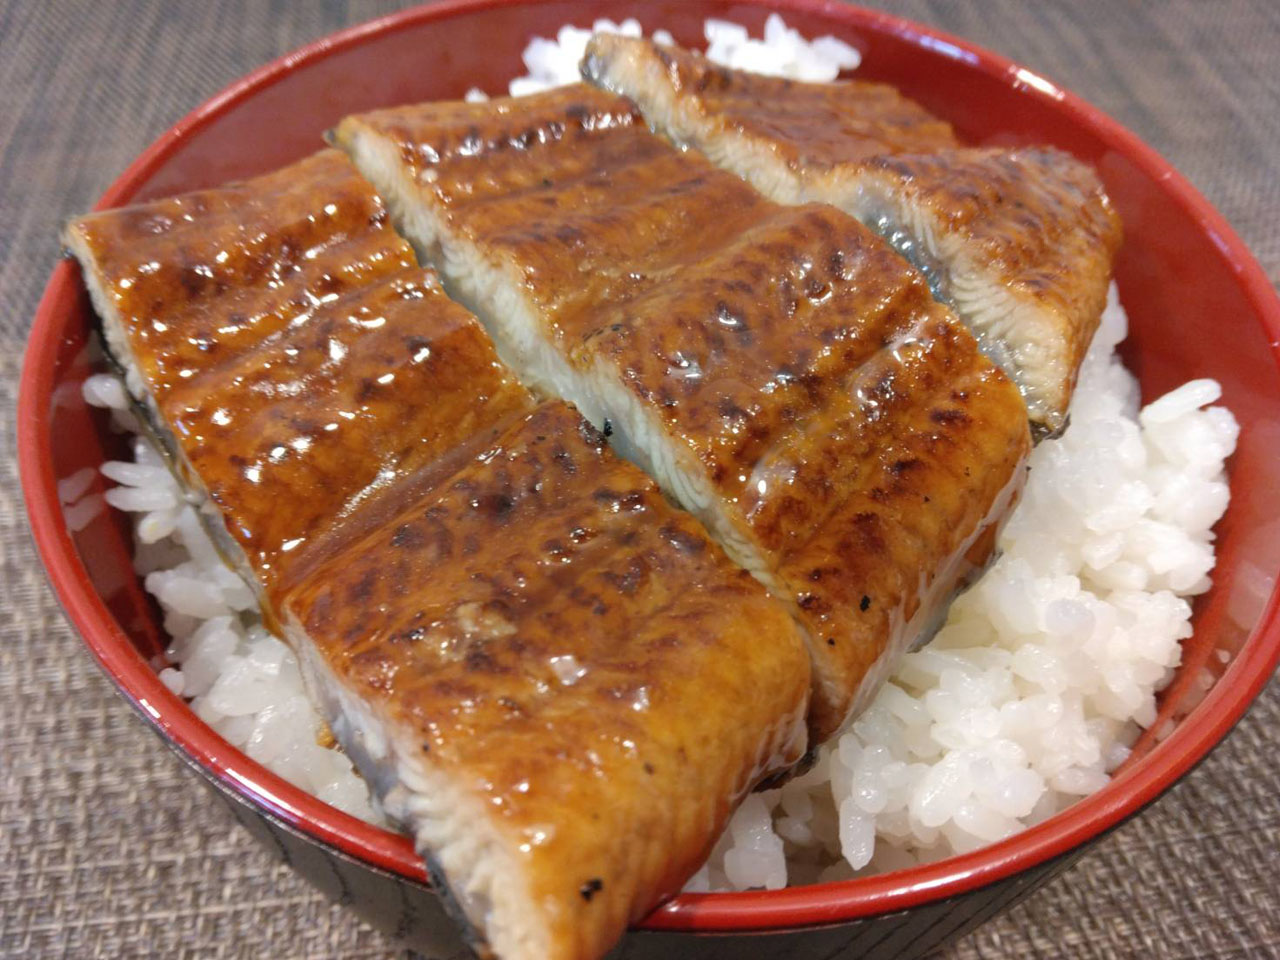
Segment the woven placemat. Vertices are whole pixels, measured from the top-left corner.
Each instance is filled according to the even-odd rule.
[[[0,406],[0,887],[0,955],[13,958],[94,956],[380,958],[400,955],[390,942],[320,896],[258,849],[118,698],[65,623],[30,548],[13,460],[13,401],[26,329],[56,254],[55,227],[66,215],[85,209],[135,154],[187,110],[244,72],[316,36],[388,11],[394,4],[185,0],[181,3],[13,2],[0,2]],[[1136,2],[1117,0],[1025,4],[1019,0],[905,1],[887,7],[999,50],[1080,93],[1137,132],[1189,175],[1245,236],[1275,281],[1280,274],[1280,9],[1275,0]],[[1230,739],[1156,807],[1118,831],[1066,875],[947,951],[947,957],[1211,957],[1280,955],[1280,772],[1273,733],[1280,724],[1280,686],[1273,684]]]

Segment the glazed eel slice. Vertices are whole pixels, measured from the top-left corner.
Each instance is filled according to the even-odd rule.
[[[425,416],[403,417],[404,408],[443,359],[438,348],[467,349],[466,337],[488,349],[481,336],[442,337],[439,317],[420,315],[415,307],[422,297],[445,300],[433,275],[417,267],[411,248],[391,229],[384,205],[339,151],[325,151],[255,180],[86,216],[67,225],[63,242],[78,260],[101,321],[107,351],[125,374],[131,396],[184,483],[202,498],[204,520],[225,558],[251,585],[266,586],[300,559],[320,530],[429,455],[431,447],[450,447],[463,433],[433,437]],[[500,397],[525,393],[498,368],[480,388]],[[425,336],[438,345],[437,355],[415,363],[412,339]]]
[[[86,218],[67,230],[138,397],[161,423],[189,482],[209,495],[210,516],[262,596],[264,614],[296,650],[311,692],[387,810],[407,828],[475,947],[505,958],[591,959],[604,953],[626,926],[676,890],[705,859],[738,800],[759,781],[792,766],[805,752],[810,665],[799,630],[756,581],[729,561],[692,518],[671,507],[639,470],[612,455],[597,432],[561,401],[539,402],[508,374],[476,319],[451,300],[386,227],[384,209],[340,154],[330,152],[254,182]]]
[[[416,265],[411,248],[390,228],[384,204],[339,151],[324,150],[289,166],[254,179],[85,216],[69,222],[63,233],[64,246],[80,261],[111,352],[126,367],[133,397],[163,402],[169,391],[197,373],[307,317],[335,296]]]
[[[589,44],[581,69],[593,83],[636,100],[649,124],[677,142],[698,148],[718,165],[743,177],[771,198],[784,203],[829,202],[845,210],[882,235],[927,274],[936,295],[951,306],[978,336],[984,350],[1019,384],[1033,421],[1046,433],[1062,428],[1078,370],[1105,304],[1113,256],[1120,242],[1121,225],[1092,167],[1049,147],[975,148],[961,146],[948,126],[886,85],[856,81],[830,84],[805,83],[757,75],[716,66],[697,53],[638,39],[596,35]]]
[[[649,133],[632,103],[581,84],[532,97],[479,104],[439,103],[393,109],[343,120],[334,136],[378,187],[419,249],[440,265],[447,285],[482,318],[518,374],[568,398],[707,527],[733,557],[773,590],[805,630],[815,670],[810,739],[817,744],[865,703],[903,648],[924,636],[976,564],[982,563],[1021,483],[1029,439],[1025,408],[1013,384],[981,354],[972,336],[930,293],[923,277],[856,220],[829,206],[778,207],[739,179]]]
[[[454,474],[278,599],[290,637],[335,721],[333,729],[374,783],[389,813],[409,826],[435,880],[479,951],[508,960],[592,960],[603,955],[632,922],[677,891],[706,858],[738,801],[764,777],[792,766],[804,752],[810,665],[795,625],[754,579],[731,563],[690,516],[673,508],[638,469],[613,455],[602,437],[569,406],[550,400],[520,419]]]

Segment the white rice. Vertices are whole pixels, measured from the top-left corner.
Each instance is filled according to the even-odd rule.
[[[1155,721],[1155,697],[1180,661],[1180,641],[1191,634],[1188,597],[1207,591],[1214,558],[1212,529],[1229,501],[1224,466],[1239,433],[1230,411],[1212,406],[1221,390],[1213,380],[1192,380],[1139,411],[1137,385],[1113,352],[1127,325],[1114,291],[1083,369],[1066,432],[1036,448],[1025,495],[1000,540],[1001,559],[953,606],[946,625],[929,646],[906,657],[892,679],[849,731],[822,748],[816,767],[780,790],[749,796],[738,810],[706,866],[689,881],[688,890],[773,888],[889,870],[966,851],[1012,835],[1104,785],[1140,731]],[[191,504],[146,438],[137,435],[133,463],[107,463],[102,472],[120,484],[105,495],[108,504],[137,514],[135,567],[165,612],[164,626],[173,639],[161,679],[232,744],[291,782],[346,812],[383,824],[364,784],[341,751],[317,745],[325,725],[306,696],[293,654],[261,626],[251,591],[222,563]],[[858,52],[832,37],[807,42],[773,15],[761,42],[733,23],[706,22],[710,58],[727,65],[810,80],[829,80],[858,64]],[[566,26],[554,41],[536,39],[523,54],[529,75],[511,82],[513,96],[573,81],[590,31]],[[87,402],[116,410],[121,426],[137,434],[119,378],[98,373],[83,384]],[[594,23],[593,29],[640,35],[638,22]],[[565,683],[572,682],[575,664],[564,664]]]
[[[294,654],[263,627],[253,591],[223,562],[200,521],[197,504],[191,502],[128,410],[123,382],[112,373],[89,376],[82,389],[88,403],[112,409],[118,425],[132,433],[133,462],[112,461],[103,465],[102,473],[118,484],[104,495],[110,506],[135,513],[135,569],[164,612],[164,628],[172,640],[160,678],[172,692],[188,699],[194,712],[235,746],[280,776],[338,808],[382,825],[365,784],[343,753],[316,743],[326,728],[321,717],[306,695]]]
[[[787,27],[781,16],[775,13],[767,18],[762,39],[751,38],[747,29],[739,24],[713,19],[705,20],[706,55],[712,61],[724,66],[770,75],[817,82],[833,81],[842,70],[854,70],[861,61],[860,53],[847,43],[832,36],[824,36],[808,42],[797,30]],[[534,38],[525,49],[522,58],[528,73],[511,81],[507,92],[512,96],[522,96],[580,81],[579,66],[592,33],[611,33],[637,37],[642,36],[642,27],[636,19],[627,19],[619,24],[600,18],[588,29],[567,25],[561,27],[554,39]],[[671,34],[664,30],[656,30],[651,37],[660,43],[675,44]],[[466,93],[466,100],[481,101],[488,97],[483,91],[474,88]]]
[[[1214,380],[1192,380],[1139,411],[1137,385],[1113,351],[1126,332],[1126,319],[1113,290],[1102,324],[1082,369],[1067,431],[1035,449],[1025,494],[1000,539],[1001,557],[976,585],[954,603],[945,626],[927,647],[905,658],[869,709],[844,734],[823,747],[813,771],[740,807],[707,866],[690,881],[690,889],[737,889],[845,878],[943,858],[1010,836],[1103,786],[1141,730],[1156,719],[1155,697],[1180,661],[1180,641],[1191,635],[1189,597],[1207,591],[1214,557],[1212,528],[1229,502],[1224,462],[1234,449],[1239,428],[1229,410],[1204,406],[1218,399],[1221,390]]]

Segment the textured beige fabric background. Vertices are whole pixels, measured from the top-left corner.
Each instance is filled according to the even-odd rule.
[[[184,0],[180,3],[0,1],[0,530],[0,955],[10,958],[116,956],[378,958],[400,956],[389,941],[321,898],[258,848],[117,698],[64,622],[29,546],[13,460],[12,403],[26,330],[56,252],[55,227],[63,217],[86,208],[136,153],[187,110],[247,70],[329,30],[387,12],[395,3]],[[1274,281],[1280,273],[1280,7],[1276,0],[1133,2],[1102,0],[1025,4],[1016,0],[903,0],[886,8],[942,27],[1018,59],[1088,98],[1148,140],[1194,180],[1251,244]],[[1075,869],[951,949],[947,957],[1177,957],[1280,956],[1280,777],[1275,760],[1280,688],[1274,683],[1228,742],[1155,808],[1105,841]]]

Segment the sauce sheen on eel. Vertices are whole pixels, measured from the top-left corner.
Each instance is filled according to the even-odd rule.
[[[84,216],[69,223],[63,233],[64,246],[82,263],[110,351],[127,372],[130,392],[140,400],[146,391],[159,403],[181,382],[306,317],[333,297],[416,265],[411,249],[390,226],[384,204],[339,151],[323,150],[287,167],[247,181]]]
[[[1050,147],[963,147],[948,125],[884,84],[863,82],[807,83],[757,75],[714,65],[697,53],[634,38],[596,35],[590,42],[581,68],[588,80],[635,100],[651,125],[675,141],[702,150],[714,163],[743,177],[780,203],[829,202],[847,211],[885,237],[928,276],[936,296],[950,304],[979,337],[985,351],[1018,383],[1038,428],[1050,432],[1062,428],[1078,368],[1101,316],[1121,225],[1092,167]]]
[[[131,397],[184,483],[208,498],[202,517],[228,562],[253,584],[267,587],[306,554],[322,527],[333,533],[344,514],[467,436],[462,430],[440,433],[421,414],[403,416],[447,357],[441,351],[488,349],[487,341],[461,307],[452,312],[433,274],[416,266],[412,250],[391,228],[384,205],[341,153],[327,150],[254,180],[81,217],[66,226],[63,242],[81,263],[110,355],[124,373]],[[529,403],[522,390],[497,363],[475,387],[513,407]],[[436,345],[435,356],[423,355],[416,342],[425,338]],[[424,297],[439,306],[434,312],[417,309]],[[442,335],[452,320],[455,337]]]
[[[705,860],[738,801],[762,778],[792,766],[804,751],[810,668],[802,638],[784,611],[747,572],[733,566],[692,517],[671,507],[641,471],[611,454],[601,436],[565,404],[549,401],[516,423],[449,479],[279,599],[289,635],[309,660],[305,670],[341,719],[334,729],[380,785],[388,812],[408,825],[457,912],[499,958],[536,960],[601,957],[626,927],[680,887]]]
[[[804,628],[816,670],[811,739],[825,740],[865,703],[903,648],[925,636],[953,593],[989,554],[996,529],[1017,496],[1029,443],[1026,410],[1013,383],[983,356],[971,334],[931,294],[923,277],[859,222],[828,205],[778,206],[696,154],[677,151],[649,132],[631,102],[580,84],[532,97],[479,104],[439,103],[391,109],[344,120],[333,135],[384,194],[415,245],[439,266],[451,291],[479,314],[520,376],[570,400],[680,503],[699,517],[733,557],[772,589]]]
[[[799,629],[758,583],[729,560],[692,518],[669,505],[640,470],[613,455],[597,432],[562,401],[539,402],[508,374],[476,319],[447,297],[386,225],[385,210],[340,154],[327,152],[256,181],[86,218],[67,229],[135,397],[162,430],[183,480],[210,497],[207,517],[262,598],[264,614],[296,651],[311,693],[386,810],[411,832],[444,898],[478,950],[512,960],[589,960],[605,953],[625,928],[681,886],[705,859],[740,798],[762,780],[790,768],[805,752],[811,665]]]

